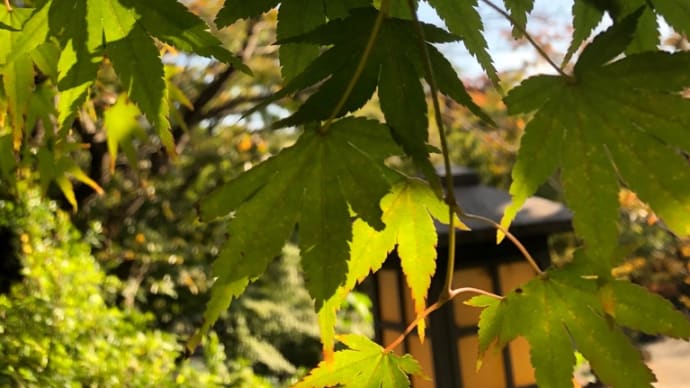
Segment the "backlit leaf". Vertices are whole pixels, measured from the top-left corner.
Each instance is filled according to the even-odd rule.
[[[323,361],[306,377],[293,387],[298,388],[310,388],[340,386],[344,387],[379,388],[389,388],[410,387],[409,375],[421,375],[421,368],[417,361],[409,355],[398,356],[391,352],[386,352],[382,347],[363,336],[353,335],[343,335],[338,338],[348,349],[335,352],[333,359],[329,361]]]
[[[12,33],[13,39],[12,48],[6,57],[5,62],[12,62],[30,52],[45,41],[48,33],[48,12],[51,1],[49,1],[40,8],[37,9],[23,26],[20,32]],[[0,65],[4,62],[0,60]]]
[[[61,92],[59,97],[58,108],[59,115],[58,120],[58,126],[62,129],[71,126],[71,121],[75,113],[86,100],[88,90],[93,83],[97,73],[102,57],[89,54],[86,50],[85,42],[80,43],[75,40],[71,40],[64,48],[60,55],[58,63],[58,88]]]
[[[174,153],[175,148],[169,130],[167,95],[166,85],[164,79],[164,69],[154,42],[137,23],[134,11],[125,7],[114,0],[110,0],[108,12],[110,16],[103,19],[103,25],[106,44],[106,50],[116,72],[128,94],[146,116],[157,131],[163,143],[170,153]]]
[[[642,361],[641,355],[617,326],[610,323],[598,294],[597,280],[587,280],[564,269],[554,271],[541,278],[533,280],[512,292],[500,301],[483,296],[471,299],[468,304],[484,308],[480,316],[479,331],[480,353],[484,354],[492,343],[496,342],[499,349],[518,336],[526,337],[531,346],[531,361],[536,370],[537,385],[545,387],[571,387],[576,350],[584,355],[602,382],[617,387],[648,387],[655,377]],[[656,324],[662,329],[667,324]]]
[[[50,183],[53,182],[59,187],[64,196],[76,212],[78,206],[75,195],[73,185],[70,179],[75,179],[89,186],[100,195],[104,193],[103,189],[85,173],[81,169],[72,158],[58,150],[52,151],[45,147],[41,147],[37,153],[37,163],[41,188],[44,193],[46,192]]]
[[[188,52],[208,57],[213,57],[225,63],[229,63],[247,73],[251,72],[239,59],[222,46],[222,42],[208,31],[208,25],[201,19],[192,13],[179,1],[161,0],[138,1],[134,0],[121,0],[123,5],[135,9],[140,16],[139,22],[149,34],[175,47]]]
[[[678,32],[687,36],[690,35],[690,3],[684,0],[653,0],[650,2],[654,5],[654,9]]]
[[[435,171],[428,160],[428,148],[425,144],[428,136],[428,122],[424,91],[420,80],[424,75],[421,57],[415,46],[409,44],[417,39],[414,23],[408,20],[389,17],[384,19],[368,60],[348,99],[337,116],[343,115],[359,108],[369,99],[378,86],[378,93],[382,111],[398,142],[432,183],[436,191],[440,191]],[[259,106],[263,106],[287,95],[320,83],[320,87],[293,115],[274,124],[275,128],[300,124],[327,119],[332,114],[333,106],[321,103],[325,100],[338,101],[345,91],[364,52],[378,14],[374,8],[360,8],[353,11],[348,18],[334,20],[304,35],[282,40],[281,44],[306,43],[332,46],[308,66],[302,74],[298,75],[282,90]],[[441,90],[474,112],[482,112],[467,94],[449,62],[439,55],[431,43],[451,42],[460,38],[432,25],[423,24],[427,47],[432,53],[432,64],[444,78]]]
[[[11,121],[13,133],[13,146],[15,150],[19,149],[21,144],[24,127],[24,118],[34,83],[33,65],[28,54],[23,54],[4,66],[2,79],[5,93],[8,103],[8,110]]]
[[[105,110],[104,115],[104,126],[106,130],[106,135],[108,151],[110,160],[110,167],[111,173],[114,172],[116,162],[118,154],[118,146],[123,149],[131,165],[136,167],[137,163],[137,158],[135,150],[132,144],[133,137],[140,137],[144,134],[138,120],[141,113],[138,108],[127,100],[127,95],[122,93],[114,105]]]
[[[575,0],[572,7],[573,21],[573,35],[567,52],[563,60],[563,64],[567,64],[570,60],[575,52],[579,49],[582,44],[590,35],[594,29],[600,22],[604,14],[604,9],[593,1],[587,0]]]
[[[309,291],[319,304],[332,295],[345,278],[349,253],[348,243],[352,237],[351,216],[347,206],[370,224],[379,228],[383,227],[378,200],[389,191],[391,173],[382,163],[384,158],[400,152],[384,126],[372,120],[348,118],[337,122],[324,134],[310,128],[302,135],[296,144],[232,181],[219,188],[201,203],[200,209],[202,218],[208,219],[233,213],[228,228],[229,237],[213,267],[217,280],[214,288],[258,277],[272,258],[279,255],[285,241],[289,239],[297,225],[303,266]],[[211,298],[214,305],[229,303]]]
[[[241,0],[225,0],[224,4],[216,17],[215,22],[218,27],[224,27],[232,24],[236,21],[242,19],[258,16],[267,11],[275,7],[279,4],[280,0],[255,0],[251,1]]]
[[[483,24],[477,8],[477,0],[462,1],[448,0],[430,0],[429,4],[434,7],[439,15],[444,21],[450,31],[462,38],[464,44],[470,53],[474,55],[494,84],[498,85],[499,81],[493,61],[488,52],[488,47],[483,30]]]
[[[303,34],[317,27],[325,22],[325,5],[323,0],[293,0],[282,3],[279,12],[278,24],[276,33],[279,40]],[[288,81],[304,70],[308,64],[312,62],[319,54],[319,45],[298,43],[280,45],[279,53],[283,80]]]
[[[353,237],[350,250],[351,252],[346,282],[331,299],[338,301],[329,308],[337,308],[348,292],[354,289],[355,285],[362,282],[369,274],[377,271],[392,251],[396,248],[407,283],[410,288],[416,314],[422,313],[426,307],[426,299],[432,276],[436,271],[437,243],[437,234],[434,219],[444,224],[449,224],[449,213],[448,206],[436,196],[428,184],[417,179],[406,179],[392,187],[392,191],[381,200],[382,220],[386,227],[379,232],[361,220],[356,220],[353,226]],[[425,328],[424,321],[420,321],[418,328],[419,338],[424,339]],[[454,224],[457,228],[467,229],[456,216]],[[332,334],[332,329],[321,325],[322,333]]]
[[[20,8],[14,9],[10,13],[6,7],[0,7],[0,23],[7,25],[11,29],[0,29],[0,41],[4,43],[0,47],[0,65],[4,65],[7,61],[8,55],[17,55],[12,53],[20,50],[14,43],[19,35],[21,34],[21,29],[24,24],[30,17],[35,10],[32,8]]]
[[[532,10],[534,5],[534,0],[504,0],[505,6],[509,11],[511,16],[517,27],[513,26],[513,36],[516,38],[520,38],[523,34],[521,31],[525,30],[527,25],[527,17]]]
[[[616,243],[617,183],[619,179],[649,204],[674,232],[680,235],[690,235],[690,173],[687,161],[678,151],[690,151],[690,141],[684,134],[690,125],[690,101],[677,93],[690,85],[690,77],[687,70],[690,65],[690,54],[653,52],[632,55],[609,64],[604,63],[617,54],[610,47],[624,50],[630,29],[624,20],[601,35],[583,53],[575,69],[574,79],[554,76],[540,76],[529,79],[509,93],[505,100],[512,113],[539,109],[531,122],[527,125],[511,188],[515,200],[502,219],[507,226],[522,203],[550,173],[556,166],[560,166],[568,204],[574,211],[574,223],[577,234],[584,237],[592,255],[608,261]],[[529,95],[534,96],[528,104],[520,100]],[[609,264],[604,262],[601,275]],[[549,89],[538,90],[539,84]]]
[[[367,7],[372,5],[372,0],[343,0],[341,1],[325,1],[324,4],[325,9],[328,19],[334,19],[343,18],[347,17],[352,9],[359,8]]]

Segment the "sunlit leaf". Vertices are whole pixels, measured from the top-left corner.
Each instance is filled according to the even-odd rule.
[[[667,22],[678,32],[687,36],[690,35],[690,3],[684,0],[652,0],[651,2],[654,6],[655,11],[662,15],[666,22]]]
[[[317,27],[325,22],[325,3],[321,0],[293,0],[285,2],[280,6],[278,24],[276,32],[278,39],[284,39],[303,34]],[[312,62],[319,54],[319,47],[313,44],[295,43],[290,44],[284,44],[280,46],[279,53],[282,75],[284,80],[289,81],[304,70],[308,64]]]
[[[141,114],[140,110],[133,104],[127,100],[127,96],[122,93],[114,105],[105,110],[104,115],[104,126],[106,130],[106,135],[108,151],[110,156],[110,169],[113,173],[118,153],[118,146],[123,149],[131,165],[136,167],[137,163],[136,152],[131,142],[135,136],[140,137],[144,134],[139,122],[139,118]]]
[[[377,88],[381,107],[387,122],[392,128],[395,138],[431,182],[436,191],[440,191],[435,172],[428,159],[429,152],[426,143],[428,136],[428,122],[424,90],[420,81],[425,75],[419,52],[408,43],[417,40],[416,27],[411,20],[388,17],[384,19],[371,52],[358,80],[353,86],[348,98],[336,116],[341,116],[362,107]],[[273,124],[277,128],[327,119],[333,112],[334,106],[323,104],[325,100],[338,101],[347,88],[364,53],[379,12],[373,8],[360,8],[353,11],[348,18],[334,20],[304,35],[282,40],[281,44],[306,43],[331,46],[281,90],[255,109],[295,92],[321,83],[319,90],[309,97],[294,114]],[[431,51],[432,67],[445,78],[439,83],[440,90],[483,117],[481,110],[470,98],[448,61],[438,54],[432,43],[450,42],[460,38],[435,26],[423,24],[427,47]]]
[[[378,231],[361,220],[356,220],[353,226],[353,237],[350,250],[350,258],[347,277],[345,282],[321,309],[319,316],[325,323],[320,325],[325,350],[332,349],[333,327],[325,324],[331,322],[336,310],[350,291],[370,274],[379,270],[390,253],[396,248],[407,283],[410,288],[416,314],[422,313],[426,307],[427,294],[431,280],[431,276],[435,273],[437,252],[436,248],[438,239],[434,219],[444,224],[449,224],[449,207],[435,195],[429,185],[417,179],[405,179],[394,186],[391,192],[381,199],[382,219],[386,228]],[[418,333],[423,341],[425,332],[425,323],[421,320],[418,325]],[[456,216],[453,223],[457,228],[467,229]]]
[[[201,19],[192,13],[179,1],[159,0],[138,1],[134,0],[121,0],[123,5],[135,9],[140,16],[139,22],[149,34],[175,47],[188,52],[217,59],[224,62],[229,63],[245,72],[250,73],[249,69],[234,55],[224,48],[220,40],[208,31],[208,25]]]
[[[462,1],[448,0],[430,0],[429,4],[436,9],[440,17],[444,20],[450,31],[462,37],[464,44],[470,53],[475,56],[494,84],[498,85],[499,81],[493,61],[488,51],[488,45],[484,36],[483,25],[480,15],[477,8],[477,0]]]
[[[233,213],[228,228],[229,238],[213,266],[217,288],[259,276],[272,258],[279,255],[284,243],[292,234],[297,224],[303,267],[309,291],[319,304],[329,297],[345,279],[352,230],[349,207],[370,224],[382,229],[381,211],[375,198],[382,198],[389,190],[391,172],[382,163],[384,158],[399,152],[386,127],[372,120],[348,118],[338,121],[325,134],[309,128],[296,144],[232,181],[219,188],[201,203],[200,210],[205,220]],[[213,295],[211,303],[216,305],[230,302],[216,301]]]
[[[241,0],[225,0],[224,4],[216,17],[215,22],[219,27],[224,27],[229,25],[238,20],[258,16],[267,11],[277,6],[280,2],[280,0],[255,0],[251,1]]]
[[[503,224],[507,226],[526,199],[559,165],[569,207],[574,211],[574,224],[577,234],[583,237],[591,255],[610,260],[616,244],[617,185],[619,179],[648,203],[673,231],[681,235],[690,235],[690,173],[687,161],[678,151],[690,149],[689,137],[681,135],[690,124],[690,101],[677,93],[690,85],[690,55],[686,52],[673,54],[654,52],[631,55],[609,64],[605,64],[626,47],[631,38],[630,23],[623,21],[602,34],[581,54],[573,79],[554,76],[540,76],[529,79],[508,94],[505,100],[512,114],[538,109],[532,121],[527,125],[511,186],[513,201],[504,214]],[[603,263],[602,276],[611,263]],[[533,96],[526,104],[526,96]]]
[[[505,6],[509,11],[513,22],[517,25],[513,27],[513,35],[515,38],[519,38],[523,35],[522,31],[526,30],[527,22],[527,18],[529,14],[532,10],[534,6],[534,0],[504,0]]]
[[[338,338],[348,349],[335,352],[332,361],[323,361],[306,377],[293,387],[298,388],[310,388],[340,386],[344,387],[391,388],[407,387],[411,385],[407,375],[421,375],[421,368],[417,361],[409,355],[398,356],[391,352],[386,352],[382,347],[363,336],[353,335],[343,335]]]

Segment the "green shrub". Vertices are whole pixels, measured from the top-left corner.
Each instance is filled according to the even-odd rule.
[[[90,386],[106,387],[217,386],[221,385],[256,386],[262,384],[247,367],[237,366],[234,373],[228,368],[223,348],[215,336],[211,336],[202,356],[181,362],[174,361],[181,355],[182,347],[173,334],[149,329],[154,317],[131,309],[122,311],[114,302],[122,287],[118,279],[103,272],[65,213],[57,209],[54,203],[45,202],[34,190],[24,190],[18,201],[0,200],[0,226],[13,231],[22,264],[23,279],[12,286],[8,294],[0,296],[0,386],[56,386],[67,387]]]

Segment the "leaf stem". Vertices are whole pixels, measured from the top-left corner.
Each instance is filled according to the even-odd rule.
[[[448,294],[450,296],[446,299],[441,299],[429,306],[420,314],[406,327],[405,331],[398,336],[395,340],[385,347],[384,352],[390,352],[403,342],[406,336],[410,334],[416,327],[421,320],[426,319],[429,315],[443,306],[443,305],[457,296],[464,293],[473,293],[493,297],[500,300],[503,297],[481,289],[470,287],[462,287],[454,290],[450,290]]]
[[[527,31],[523,26],[519,25],[511,15],[504,10],[499,7],[494,3],[490,0],[480,0],[484,3],[498,13],[508,20],[513,26],[515,28],[521,32],[528,41],[536,50],[542,58],[546,60],[549,65],[559,74],[564,77],[571,78],[571,76],[564,72],[549,56],[545,51],[534,39]]]
[[[384,19],[389,12],[391,0],[382,0],[380,9],[367,42],[364,50],[353,75],[335,107],[323,126],[319,127],[319,132],[325,133],[331,125],[333,121],[338,115],[346,103],[363,72],[374,46]]]
[[[10,3],[10,0],[4,0],[4,3],[6,8],[8,12],[12,12],[13,9]]]
[[[465,213],[459,207],[457,215],[462,219],[463,218],[479,221],[490,225],[505,234],[506,237],[513,243],[537,274],[542,275],[544,273],[540,268],[536,261],[516,236],[513,235],[509,230],[498,223],[488,218],[477,215]]]
[[[449,147],[445,131],[441,109],[438,96],[438,89],[429,53],[425,41],[424,32],[417,16],[414,4],[412,0],[406,0],[415,25],[418,40],[419,48],[423,58],[424,69],[430,90],[432,102],[436,123],[438,129],[444,165],[446,193],[444,199],[449,208],[449,227],[448,256],[447,271],[442,293],[439,300],[449,299],[452,288],[452,283],[455,264],[455,248],[456,242],[455,227],[454,223],[455,219],[454,215],[459,210],[455,196],[451,167]]]

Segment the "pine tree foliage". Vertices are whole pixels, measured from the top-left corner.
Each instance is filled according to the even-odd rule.
[[[225,0],[214,21],[220,28],[270,12],[277,14],[277,35],[284,86],[246,114],[251,114],[292,96],[301,102],[289,116],[272,124],[273,128],[298,127],[298,142],[213,191],[199,204],[201,219],[228,218],[228,238],[213,267],[216,278],[202,328],[187,344],[192,349],[231,302],[262,274],[287,241],[297,241],[308,288],[319,310],[326,359],[300,384],[304,386],[350,385],[364,381],[371,387],[408,385],[408,374],[422,374],[415,361],[354,335],[335,336],[332,328],[338,300],[371,272],[397,247],[421,327],[429,310],[426,292],[436,267],[436,238],[431,217],[461,228],[462,205],[444,191],[428,156],[434,152],[449,153],[444,140],[440,151],[427,144],[430,122],[440,125],[439,94],[454,100],[490,125],[493,121],[471,97],[449,61],[433,44],[461,40],[497,86],[500,82],[488,49],[477,1],[429,0],[449,29],[417,22],[415,0],[269,0],[251,1]],[[501,222],[507,230],[520,207],[538,186],[558,172],[567,204],[574,212],[574,228],[583,245],[571,264],[547,271],[503,298],[480,296],[469,303],[483,309],[480,325],[480,353],[523,335],[530,343],[538,384],[549,388],[570,385],[575,348],[587,357],[603,381],[617,387],[649,386],[654,377],[618,327],[689,338],[690,322],[667,303],[641,289],[613,279],[610,272],[616,259],[618,191],[622,186],[637,193],[677,236],[690,236],[689,102],[690,53],[659,50],[658,18],[662,17],[678,34],[690,32],[690,10],[684,0],[575,0],[572,8],[574,32],[561,69],[547,58],[557,75],[533,75],[508,92],[504,100],[511,114],[532,114],[524,132],[510,190],[513,199]],[[54,183],[76,210],[74,180],[103,191],[78,164],[82,150],[74,135],[82,114],[104,122],[108,149],[113,159],[121,149],[134,165],[136,138],[151,129],[173,158],[177,150],[170,123],[178,106],[190,104],[169,80],[161,54],[173,47],[194,56],[213,58],[251,75],[251,70],[222,45],[207,22],[176,0],[29,1],[35,8],[13,7],[10,0],[0,10],[0,181],[12,186],[36,169],[44,192]],[[510,19],[515,37],[528,36],[533,1],[506,0],[501,4],[481,0]],[[120,79],[111,105],[95,107],[90,95],[108,69]],[[427,182],[408,177],[386,164],[389,156],[409,158]],[[357,112],[376,92],[384,121],[359,117]],[[589,39],[606,14],[614,24]],[[348,348],[333,352],[335,337]],[[435,121],[431,120],[426,98],[431,97]],[[433,308],[456,294],[451,290]]]

